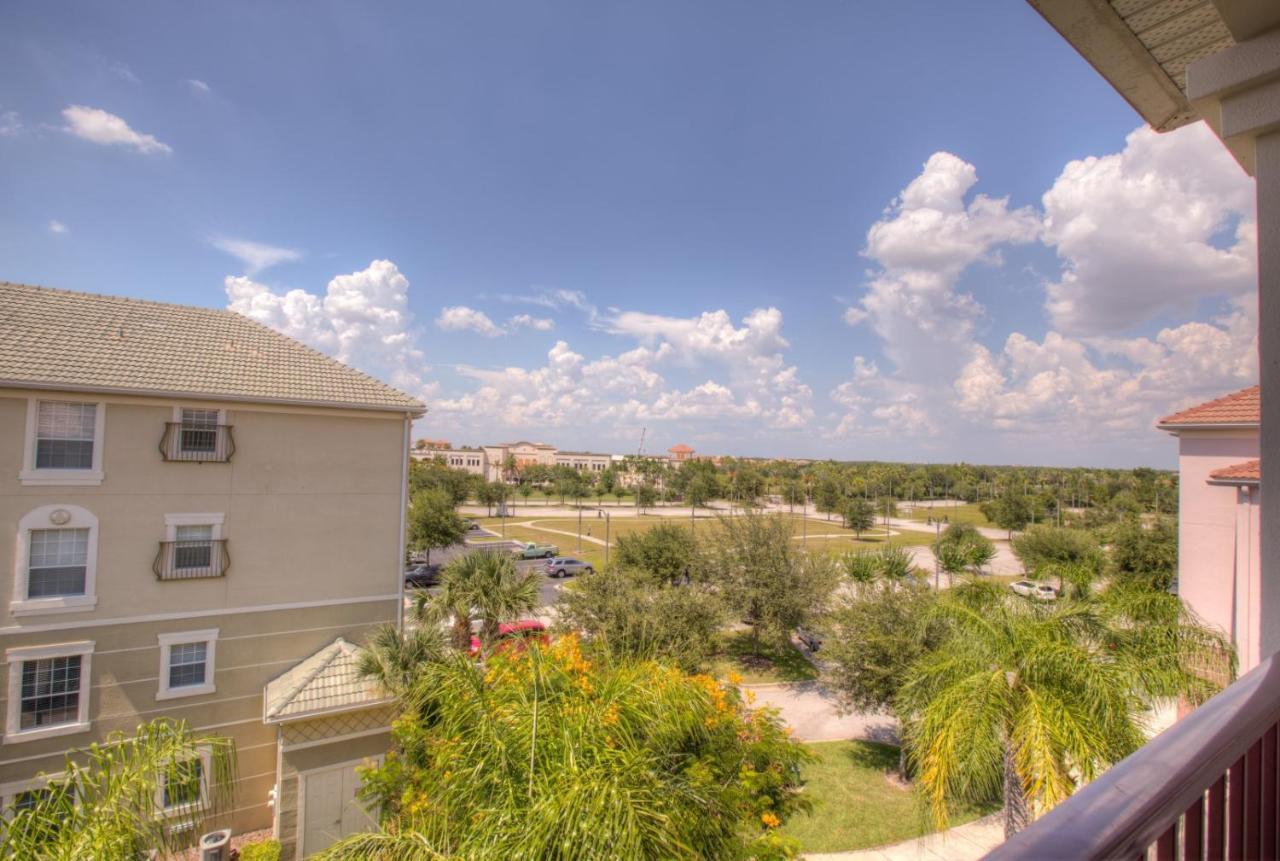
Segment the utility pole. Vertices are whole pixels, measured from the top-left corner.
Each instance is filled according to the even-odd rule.
[[[580,555],[582,552],[582,507],[580,503],[578,506],[577,529],[578,533],[577,538],[577,551]]]
[[[609,560],[610,538],[610,524],[611,518],[608,512],[605,512],[606,526],[605,558],[605,564],[607,565]]]
[[[940,562],[938,553],[940,538],[940,520],[934,517],[935,531],[935,543],[933,549],[935,560],[935,592],[940,591]]]

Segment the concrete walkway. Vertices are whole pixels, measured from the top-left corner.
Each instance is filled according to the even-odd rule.
[[[743,689],[754,693],[756,706],[768,706],[777,709],[798,740],[810,742],[861,739],[895,745],[899,743],[896,718],[886,713],[840,713],[834,698],[818,681],[761,685],[744,685]]]
[[[998,813],[940,833],[885,846],[848,852],[807,854],[802,856],[810,861],[976,861],[1004,842],[1003,824]]]

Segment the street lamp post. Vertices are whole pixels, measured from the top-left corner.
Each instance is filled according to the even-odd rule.
[[[578,519],[577,529],[578,533],[577,538],[577,550],[578,554],[582,554],[582,507],[580,503],[578,506]]]
[[[935,560],[935,591],[940,591],[940,562],[938,553],[939,549],[940,533],[940,519],[934,518],[935,532],[935,543],[933,549]]]

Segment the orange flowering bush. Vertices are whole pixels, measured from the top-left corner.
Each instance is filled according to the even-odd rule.
[[[387,832],[416,835],[449,857],[484,859],[768,859],[792,857],[796,848],[776,830],[803,802],[797,793],[799,766],[809,756],[802,746],[788,738],[772,713],[747,707],[736,687],[653,661],[610,663],[585,655],[577,637],[569,635],[544,646],[494,655],[483,670],[462,659],[427,666],[394,729],[398,748],[383,765],[366,773],[368,793],[383,805]]]

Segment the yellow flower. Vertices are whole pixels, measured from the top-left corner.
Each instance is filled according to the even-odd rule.
[[[776,815],[771,812],[764,812],[760,817],[763,824],[769,828],[776,828],[781,824],[781,820]]]
[[[739,673],[730,671],[726,679],[732,684],[736,686],[741,684],[743,681],[743,677]]]

